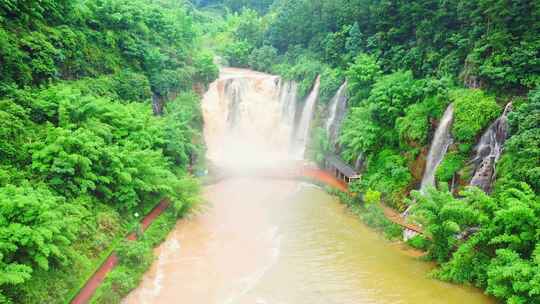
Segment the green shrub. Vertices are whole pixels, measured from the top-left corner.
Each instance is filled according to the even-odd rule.
[[[509,182],[513,181],[518,182],[522,181],[528,183],[537,193],[540,192],[540,129],[539,125],[540,119],[540,87],[530,93],[527,102],[517,105],[515,110],[509,114],[509,119],[513,135],[505,144],[505,148],[504,153],[497,167],[500,182]]]
[[[230,66],[237,67],[247,67],[249,63],[249,56],[252,51],[252,47],[249,43],[242,41],[238,42],[234,42],[229,44],[223,48],[222,52],[224,58]]]
[[[389,128],[394,128],[396,118],[403,115],[408,106],[416,102],[423,97],[423,86],[422,82],[415,80],[411,71],[398,71],[391,74],[385,75],[377,79],[370,92],[367,102],[375,106],[373,113],[374,118],[379,124]]]
[[[272,67],[277,63],[278,57],[277,50],[271,46],[265,45],[258,49],[254,49],[249,56],[248,61],[248,65],[255,70],[264,72],[268,72],[272,71]]]
[[[368,226],[383,232],[387,238],[392,239],[401,237],[402,233],[402,229],[399,225],[395,224],[388,219],[385,215],[383,210],[379,204],[369,204],[358,213],[363,222]]]
[[[386,149],[370,157],[369,156],[367,168],[363,174],[361,181],[362,187],[364,189],[371,189],[379,192],[383,194],[386,201],[395,207],[400,208],[401,195],[412,180],[412,177],[407,165],[407,161],[404,157],[392,150]]]
[[[407,244],[412,247],[416,249],[423,250],[427,250],[427,249],[429,245],[429,240],[424,237],[421,235],[416,235],[408,240],[407,239]]]
[[[436,179],[440,182],[447,182],[451,180],[457,171],[458,172],[465,165],[466,157],[461,154],[454,152],[449,152],[445,157],[441,163],[438,167],[436,171]]]
[[[325,104],[329,102],[336,93],[345,80],[342,74],[342,71],[338,69],[325,68],[321,74],[319,97],[320,103]]]
[[[373,118],[373,106],[367,105],[363,105],[351,108],[343,123],[339,141],[343,148],[341,154],[344,159],[350,163],[354,162],[359,154],[369,152],[375,151],[380,145],[384,144],[382,138],[384,130],[377,123]]]
[[[381,202],[381,192],[368,189],[364,195],[363,198],[364,202],[366,205],[375,204],[380,204]]]
[[[313,86],[315,80],[317,76],[321,74],[324,69],[325,65],[317,60],[313,59],[309,54],[301,54],[294,62],[287,65],[279,65],[277,72],[281,75],[286,79],[290,79],[298,81],[298,90],[297,95],[299,99],[305,98],[309,93]]]
[[[214,57],[211,53],[202,51],[194,57],[194,61],[193,64],[196,71],[193,81],[206,85],[218,78],[219,74],[219,70],[218,66],[214,62]]]
[[[151,96],[150,83],[148,79],[145,75],[127,70],[125,70],[113,76],[113,89],[116,93],[119,98],[126,101],[145,101],[149,100]]]
[[[441,100],[436,95],[423,100],[422,102],[414,104],[406,108],[404,116],[397,118],[396,123],[396,128],[397,128],[402,146],[421,146],[427,144],[428,136],[430,129],[430,119],[437,119],[441,117],[447,103]]]
[[[452,130],[452,134],[457,141],[468,143],[474,142],[477,135],[493,121],[500,113],[500,108],[497,104],[494,97],[486,95],[482,90],[476,89],[461,89],[450,92],[451,99],[454,103],[454,120]]]
[[[349,93],[351,97],[352,104],[358,104],[363,100],[368,98],[373,84],[381,77],[382,73],[380,66],[374,57],[366,54],[359,54],[349,66],[345,74],[347,75]]]
[[[152,261],[153,258],[152,253],[152,249],[149,245],[144,242],[132,241],[126,240],[117,247],[116,252],[119,258],[119,262],[123,265],[134,268],[139,267],[148,267]]]

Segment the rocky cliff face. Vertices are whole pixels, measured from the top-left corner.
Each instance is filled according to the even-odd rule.
[[[496,173],[496,164],[502,153],[503,147],[505,142],[508,137],[509,126],[508,121],[508,114],[512,109],[512,105],[510,102],[505,108],[504,112],[498,119],[493,122],[482,136],[475,149],[476,154],[472,161],[475,166],[474,175],[470,182],[470,186],[476,186],[486,192],[490,192]]]

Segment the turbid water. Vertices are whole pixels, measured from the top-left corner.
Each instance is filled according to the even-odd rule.
[[[476,289],[444,283],[427,277],[433,265],[419,260],[416,253],[397,243],[386,241],[377,233],[367,228],[334,198],[315,186],[296,181],[253,178],[232,178],[204,188],[206,203],[189,218],[180,221],[164,243],[156,251],[158,257],[138,288],[124,300],[124,304],[171,303],[204,304],[291,304],[436,303],[482,304],[494,302]],[[203,111],[209,159],[221,167],[233,166],[235,170],[261,165],[268,166],[275,161],[281,164],[291,147],[294,126],[290,126],[291,109],[295,109],[285,95],[295,100],[294,84],[288,84],[275,76],[241,70],[225,69],[218,81],[212,84],[203,101]]]
[[[254,179],[233,179],[205,188],[205,195],[208,201],[204,211],[178,223],[177,227],[157,250],[158,258],[138,289],[124,301],[129,304],[160,303],[236,303],[245,304],[268,303],[320,304],[373,303],[492,303],[490,299],[482,295],[478,290],[445,283],[426,277],[433,265],[420,260],[397,243],[391,243],[364,226],[335,199],[316,187],[298,182]]]

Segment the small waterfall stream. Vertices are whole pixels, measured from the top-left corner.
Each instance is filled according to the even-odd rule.
[[[421,181],[420,192],[425,193],[427,188],[435,186],[435,175],[437,168],[443,160],[446,153],[453,140],[451,134],[451,128],[453,120],[454,110],[453,104],[450,104],[445,111],[438,125],[431,143],[426,162],[426,167]],[[403,235],[404,240],[408,240],[417,234],[416,232],[408,230],[404,230]],[[412,206],[411,204],[402,214],[403,217],[408,217]]]
[[[454,109],[453,104],[450,104],[445,111],[440,121],[431,144],[427,158],[426,166],[421,183],[420,190],[421,192],[425,192],[427,188],[435,186],[435,171],[442,161],[449,147],[452,142],[451,129],[453,118]]]
[[[319,96],[320,80],[320,76],[317,76],[312,90],[306,99],[303,109],[299,124],[296,130],[294,146],[293,145],[294,153],[295,157],[299,159],[303,159],[304,157],[306,146],[309,138],[309,134],[311,123],[313,117],[315,106]]]
[[[347,92],[347,82],[345,81],[340,87],[330,102],[329,111],[330,109],[329,116],[326,122],[326,128],[329,138],[331,144],[333,145],[336,143],[338,134],[339,135],[341,124],[346,113],[347,99],[348,99]]]
[[[292,128],[294,127],[297,102],[297,83],[293,81],[284,80],[280,79],[279,86],[280,103],[282,106],[282,122],[288,126]]]
[[[490,192],[495,175],[495,166],[501,155],[503,148],[503,146],[508,136],[509,127],[508,122],[508,115],[512,108],[512,103],[508,103],[505,108],[503,114],[492,123],[481,137],[475,149],[476,154],[472,161],[475,165],[475,171],[473,177],[470,182],[470,186],[477,186],[485,192]]]

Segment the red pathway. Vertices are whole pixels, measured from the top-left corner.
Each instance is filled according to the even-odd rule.
[[[304,177],[307,177],[318,181],[328,185],[344,192],[348,192],[348,187],[346,183],[338,179],[332,175],[325,171],[319,169],[307,168],[303,168],[300,174]]]
[[[79,292],[76,297],[72,299],[71,304],[87,304],[99,286],[104,280],[109,272],[111,272],[118,263],[118,256],[113,252],[98,269],[87,282],[83,288]],[[169,200],[164,199],[141,221],[141,227],[143,233],[157,217],[162,214],[165,209],[169,206]],[[130,233],[126,238],[130,240],[136,240],[136,233]]]

